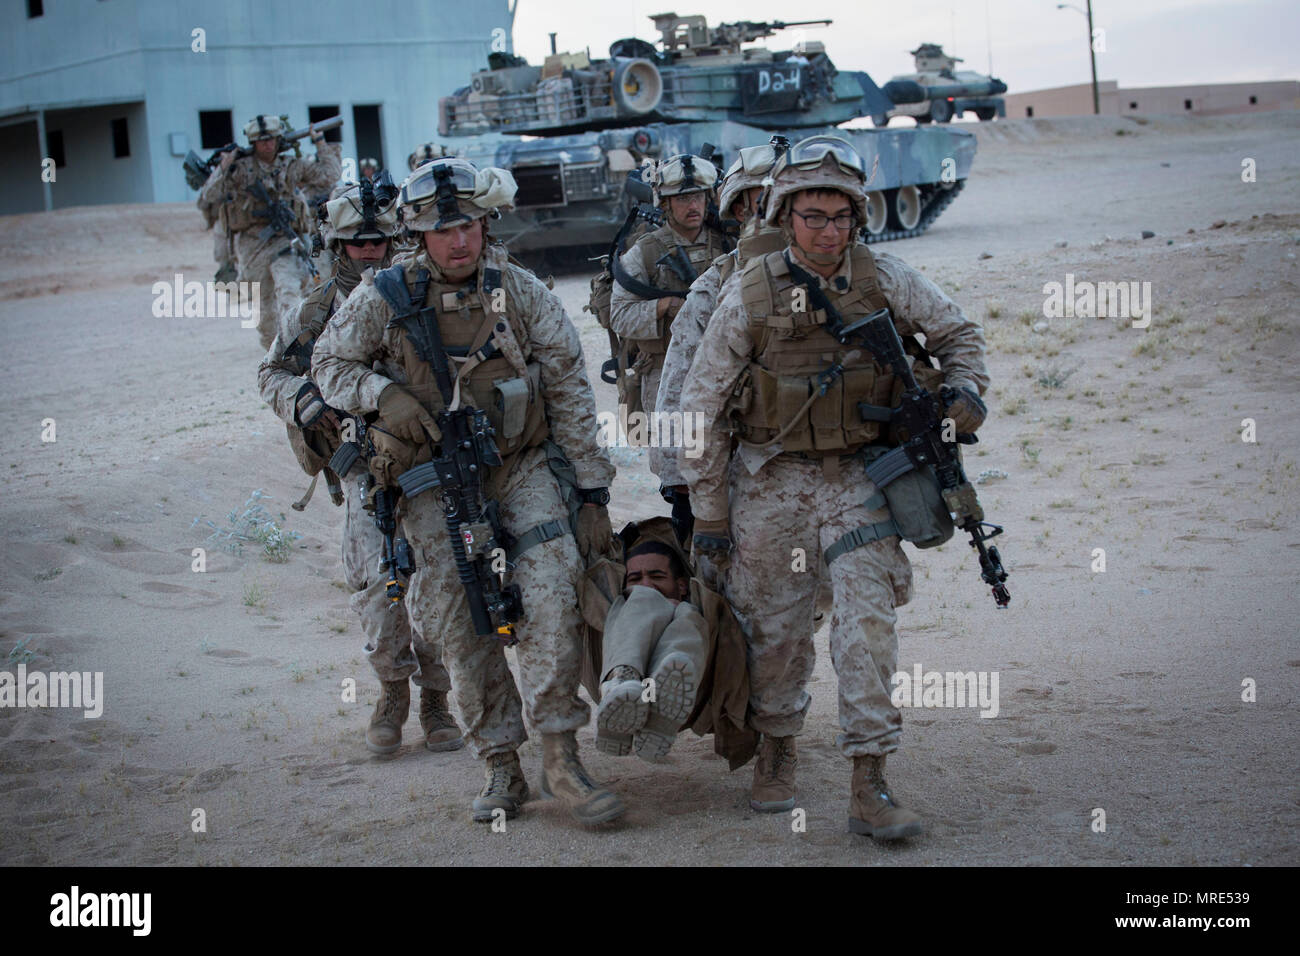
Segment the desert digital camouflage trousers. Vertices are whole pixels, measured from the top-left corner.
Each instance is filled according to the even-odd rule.
[[[307,290],[310,279],[310,273],[300,257],[295,254],[277,255],[267,249],[239,263],[239,281],[259,282],[259,312],[257,325],[262,351],[268,350],[281,324],[294,316],[299,303]],[[236,252],[238,258],[242,248],[236,243]]]
[[[911,599],[912,571],[895,535],[838,556],[827,569],[821,554],[844,534],[863,525],[888,520],[888,508],[869,511],[861,505],[876,489],[864,476],[861,462],[846,463],[837,479],[826,478],[820,462],[780,454],[752,476],[737,458],[731,461],[730,522],[735,549],[726,579],[727,595],[746,635],[750,685],[750,724],[755,730],[778,737],[799,733],[811,700],[805,689],[814,667],[813,618],[819,586],[828,576],[833,598],[830,626],[830,652],[838,680],[839,748],[846,757],[884,755],[898,748],[902,716],[891,701],[891,678],[896,668],[898,645],[895,608]]]
[[[652,357],[644,354],[639,357],[635,367],[642,366],[637,369],[641,395],[642,408],[648,416],[656,410],[658,394],[663,368],[663,355]]]
[[[654,588],[634,585],[613,603],[606,619],[603,641],[602,680],[618,665],[632,666],[643,678],[651,675],[670,653],[684,653],[691,661],[697,686],[705,670],[709,648],[705,620],[688,601],[674,603]]]
[[[418,686],[444,692],[449,690],[450,682],[438,647],[426,641],[421,633],[413,628],[404,603],[393,605],[386,595],[387,574],[378,570],[383,548],[383,537],[370,514],[364,510],[359,486],[354,481],[347,490],[342,548],[342,562],[347,582],[354,592],[350,600],[350,608],[359,616],[366,639],[365,653],[380,681],[413,680]]]
[[[465,736],[476,757],[515,750],[527,737],[523,723],[520,697],[500,640],[475,634],[462,585],[458,578],[438,494],[433,491],[403,501],[402,529],[413,549],[417,569],[411,580],[407,600],[414,627],[441,649]],[[571,533],[534,546],[519,556],[506,582],[520,585],[524,613],[517,626],[516,656],[526,696],[523,703],[531,723],[540,733],[558,733],[583,727],[589,720],[589,706],[577,696],[582,660],[581,622],[576,591],[583,565]],[[517,537],[548,520],[569,521],[560,489],[540,448],[522,451],[497,500],[505,529]]]

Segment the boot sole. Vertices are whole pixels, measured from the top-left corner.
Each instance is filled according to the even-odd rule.
[[[750,800],[750,805],[751,809],[757,812],[769,813],[788,812],[794,809],[795,805],[795,798],[793,797],[782,801],[760,801]]]
[[[463,737],[458,737],[449,741],[436,742],[426,739],[425,744],[427,750],[434,752],[449,752],[462,749],[465,745],[465,741]]]
[[[631,752],[633,747],[633,732],[644,726],[651,712],[650,705],[641,699],[643,688],[639,682],[628,681],[618,686],[602,698],[597,708],[597,748],[603,752],[615,756],[624,756]]]
[[[660,762],[665,758],[673,745],[680,727],[689,716],[694,705],[696,692],[693,669],[685,655],[673,654],[667,657],[652,676],[655,682],[655,702],[648,705],[650,716],[643,729],[633,736],[633,749],[637,756],[649,762]]]
[[[869,824],[854,817],[849,817],[849,831],[854,834],[865,835],[879,841],[890,841],[920,835],[923,831],[923,824],[919,821],[882,827],[873,827]]]
[[[389,755],[398,752],[401,748],[401,744],[400,739],[397,743],[387,746],[382,746],[373,743],[367,738],[365,742],[366,748],[372,753],[379,755]]]

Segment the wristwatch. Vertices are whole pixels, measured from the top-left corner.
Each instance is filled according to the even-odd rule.
[[[583,503],[601,506],[607,506],[610,500],[610,496],[608,488],[597,488],[595,489],[579,489],[579,494]]]

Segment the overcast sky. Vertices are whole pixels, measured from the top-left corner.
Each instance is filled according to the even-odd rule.
[[[741,20],[834,19],[832,27],[804,28],[806,38],[821,40],[838,68],[868,71],[879,84],[914,68],[908,52],[921,42],[939,42],[948,53],[965,58],[962,68],[987,72],[991,50],[993,72],[1017,92],[1090,81],[1085,16],[1070,9],[1058,10],[1056,0],[827,0],[747,0],[743,3],[718,0],[627,0],[598,7],[586,0],[518,0],[514,31],[515,51],[537,64],[549,51],[548,31],[556,31],[559,51],[590,48],[593,56],[606,56],[610,42],[625,36],[658,39],[648,15],[674,10],[680,15],[703,14],[711,24]],[[1124,87],[1300,78],[1300,1],[1289,0],[1093,0],[1094,26],[1105,30],[1105,51],[1097,54],[1098,79],[1116,80]],[[780,33],[764,42],[776,48],[790,48]]]

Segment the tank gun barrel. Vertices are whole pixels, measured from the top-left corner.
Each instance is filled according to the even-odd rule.
[[[794,27],[814,25],[829,26],[833,21],[829,19],[822,20],[792,21],[740,21],[733,23],[721,23],[716,29],[718,37],[732,43],[751,42],[758,39],[775,35],[779,31]]]

